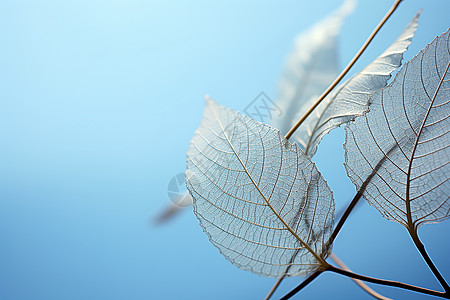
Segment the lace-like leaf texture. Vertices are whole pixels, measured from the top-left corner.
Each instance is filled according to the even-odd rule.
[[[289,143],[278,130],[268,125],[260,123],[243,114],[234,112],[208,99],[201,124],[191,142],[187,155],[186,185],[194,200],[194,211],[203,229],[211,241],[227,259],[240,268],[265,276],[281,277],[290,264],[288,276],[306,274],[319,265],[321,260],[326,258],[331,251],[331,246],[327,244],[333,223],[334,213],[334,203],[332,192],[314,164],[296,145]]]
[[[437,38],[410,61],[403,66],[392,83],[386,88],[375,93],[371,100],[370,111],[364,116],[357,119],[346,127],[346,167],[348,175],[358,189],[374,169],[378,169],[376,175],[372,177],[364,192],[364,196],[371,205],[378,209],[385,218],[396,221],[408,228],[415,229],[426,223],[438,222],[448,218],[450,213],[449,193],[450,189],[449,179],[450,169],[449,133],[450,123],[450,75],[449,68],[450,60],[449,31]]]
[[[419,12],[406,27],[400,35],[380,56],[358,73],[330,93],[303,123],[294,134],[293,137],[300,145],[302,149],[308,156],[313,157],[322,138],[332,130],[350,121],[367,111],[370,97],[377,90],[386,86],[388,80],[393,72],[401,65],[403,54],[407,49],[411,42],[418,25]],[[293,125],[309,108],[317,99],[319,95],[315,95],[302,105],[300,109],[296,111],[296,118],[288,120]],[[284,118],[289,115],[287,113],[281,117]]]
[[[285,135],[302,112],[309,108],[320,95],[333,81],[339,73],[337,48],[338,38],[342,24],[347,16],[352,13],[357,2],[353,0],[346,0],[339,8],[326,18],[315,24],[308,30],[298,35],[295,39],[293,48],[286,61],[283,72],[279,84],[277,101],[277,105],[283,112],[281,116],[273,116],[272,121],[272,125],[278,129]]]

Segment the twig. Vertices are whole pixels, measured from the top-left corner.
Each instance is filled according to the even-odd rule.
[[[392,300],[392,299],[379,294],[368,286],[362,281],[361,280],[352,278],[353,281],[369,294],[373,296],[374,298],[382,300]],[[340,267],[344,270],[348,271],[352,271],[333,253],[331,253],[329,257]]]
[[[450,294],[450,288],[448,284],[430,258],[423,244],[420,240],[417,233],[417,230],[412,231],[414,232],[409,231],[411,237],[415,245],[423,258],[434,275],[444,289],[447,294]]]
[[[326,271],[330,271],[339,274],[352,278],[369,282],[376,284],[394,287],[400,288],[424,294],[441,297],[446,299],[450,299],[450,294],[445,292],[441,292],[412,285],[411,285],[396,281],[385,280],[366,276],[358,274],[329,265],[326,269],[320,269],[316,271],[312,274],[308,278],[282,298],[281,299],[285,300],[289,299],[305,287],[310,283],[318,276],[322,273]]]
[[[375,175],[376,175],[378,171],[381,167],[384,162],[389,156],[398,146],[398,144],[394,144],[391,148],[377,164],[368,177],[364,181],[354,197],[340,218],[338,223],[330,236],[329,242],[327,243],[331,244],[333,243],[339,232],[353,210],[361,198],[367,186]]]
[[[272,296],[283,280],[288,272],[291,266],[291,264],[298,253],[298,249],[293,255],[291,258],[290,263],[287,267],[282,276],[278,278],[278,279],[265,298],[265,300],[268,300]],[[344,214],[347,210],[348,209],[340,209],[336,214],[336,218],[341,219]]]
[[[360,49],[354,57],[346,67],[339,75],[335,80],[319,98],[300,119],[290,130],[286,135],[286,139],[289,139],[298,128],[303,122],[311,113],[325,98],[337,85],[343,78],[353,66],[363,53],[376,35],[389,18],[394,12],[402,1],[403,0],[396,0],[395,2],[388,12],[380,22]]]
[[[442,297],[450,300],[450,294],[420,287],[403,283],[396,281],[384,280],[366,276],[354,273],[334,267],[335,266],[331,266],[326,270],[333,272],[349,277],[373,283],[382,285],[395,287],[404,289],[420,293],[425,294]]]
[[[282,296],[281,300],[286,300],[290,298],[305,287],[320,275],[323,271],[324,270],[317,270],[313,273],[307,278],[299,285],[283,297]]]
[[[269,300],[270,298],[276,290],[281,283],[285,277],[285,275],[281,276],[283,277],[278,278],[277,282],[274,285],[266,296],[264,300]]]
[[[280,277],[272,288],[267,295],[265,299],[266,300],[270,299],[270,298],[276,290],[286,276],[288,272],[291,267],[293,262],[299,251],[300,250],[296,250],[296,251],[292,256],[290,260],[289,264],[286,268],[282,276]]]

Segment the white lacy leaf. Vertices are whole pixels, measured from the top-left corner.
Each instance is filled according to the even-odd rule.
[[[295,39],[293,49],[287,59],[279,85],[278,98],[276,104],[282,112],[281,117],[273,117],[272,122],[273,126],[277,128],[284,134],[288,132],[301,107],[309,107],[312,103],[333,81],[338,74],[337,38],[344,19],[354,10],[356,0],[346,0],[342,6],[328,17],[316,24],[306,32],[301,34]]]
[[[329,95],[320,104],[298,129],[293,136],[300,144],[305,153],[311,157],[315,154],[318,145],[323,136],[339,126],[352,120],[367,111],[370,97],[375,91],[386,86],[387,82],[391,75],[401,64],[403,54],[407,49],[410,44],[416,30],[419,14],[417,14],[394,43],[382,54],[378,58],[357,74],[338,87]],[[295,123],[310,107],[305,105],[298,113],[298,118],[292,121]],[[312,102],[318,99],[312,99]]]
[[[186,185],[194,200],[194,212],[211,241],[225,257],[238,267],[261,275],[279,277],[283,275],[288,265],[290,265],[288,276],[306,274],[318,266],[320,259],[325,259],[332,249],[327,243],[332,228],[334,213],[334,203],[332,192],[314,164],[296,145],[289,143],[278,130],[270,126],[258,122],[243,114],[234,112],[208,99],[200,128],[196,132],[187,154]]]
[[[435,40],[410,61],[403,66],[392,83],[386,88],[375,93],[371,100],[370,111],[364,116],[358,118],[346,127],[346,167],[348,175],[358,189],[374,169],[378,168],[378,172],[371,179],[364,192],[364,196],[371,205],[375,207],[388,219],[397,221],[409,229],[416,229],[423,224],[441,221],[449,217],[450,211],[449,195],[450,153],[449,149],[450,139],[450,76],[449,67],[450,61],[449,30]]]

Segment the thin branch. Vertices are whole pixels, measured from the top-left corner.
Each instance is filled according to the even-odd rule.
[[[289,299],[293,296],[298,292],[304,288],[315,279],[322,273],[323,273],[323,270],[317,270],[313,273],[307,278],[299,285],[283,297],[282,296],[281,300],[285,300]]]
[[[420,287],[403,283],[396,281],[384,280],[353,273],[348,271],[337,268],[331,265],[327,270],[333,272],[349,277],[377,284],[382,285],[400,288],[420,293],[430,295],[436,296],[448,299],[450,299],[450,293],[441,292]]]
[[[333,243],[339,232],[353,210],[356,206],[363,194],[367,186],[375,175],[376,175],[378,171],[382,165],[389,156],[398,146],[398,144],[394,144],[391,148],[377,164],[368,177],[367,177],[343,214],[331,235],[328,243],[331,244]]]
[[[268,300],[272,296],[279,286],[285,277],[289,270],[294,259],[298,253],[299,250],[297,250],[293,255],[291,258],[290,263],[281,277],[278,278],[278,279],[265,298],[265,300]],[[336,218],[340,219],[346,211],[346,209],[340,209],[336,214]]]
[[[412,232],[408,230],[413,241],[415,245],[430,269],[436,278],[444,289],[447,294],[450,294],[450,288],[448,284],[432,261],[427,252],[423,244],[420,240],[417,233],[417,229]]]
[[[283,277],[278,278],[277,282],[276,282],[267,295],[264,300],[269,300],[270,298],[279,286],[285,277],[285,275],[281,276]]]
[[[346,276],[351,278],[360,280],[376,284],[400,288],[407,290],[412,291],[423,294],[441,297],[446,299],[450,299],[450,293],[446,292],[442,292],[411,285],[396,281],[385,280],[366,276],[354,273],[346,270],[340,269],[329,264],[325,269],[319,269],[312,274],[308,278],[282,298],[284,300],[290,298],[305,287],[310,283],[318,276],[325,271],[329,271]]]
[[[359,190],[352,200],[342,216],[339,220],[338,224],[336,226],[331,235],[328,244],[332,244],[348,218],[350,214],[356,206],[358,202],[362,196],[364,191],[367,184],[365,186],[363,183],[363,185]],[[369,182],[371,177],[369,176],[364,183]]]
[[[282,276],[280,277],[272,288],[267,295],[265,299],[266,300],[270,299],[270,298],[276,290],[286,276],[288,272],[291,267],[293,262],[299,251],[299,249],[295,251],[290,260],[289,264],[285,270]]]
[[[361,280],[352,278],[353,281],[358,285],[365,291],[372,296],[377,299],[384,300],[393,300],[378,293],[372,289],[368,286],[362,281]],[[329,257],[340,267],[344,270],[352,272],[351,271],[333,252]]]
[[[379,294],[366,285],[361,281],[356,279],[350,278],[363,289],[367,292],[373,296],[378,299],[387,300],[392,300]],[[269,292],[266,296],[264,300],[269,300],[277,289],[286,276],[287,273],[291,265],[289,265],[282,276],[278,278],[278,279]],[[339,266],[343,269],[348,271],[352,271],[333,253],[331,253],[329,257],[330,258]],[[309,280],[309,277],[304,280],[306,281]],[[297,255],[295,254],[291,260]],[[314,273],[311,275],[309,276],[314,276]],[[314,278],[313,279],[308,282],[311,282]]]
[[[289,139],[298,128],[303,122],[311,113],[323,100],[337,85],[343,78],[353,66],[363,53],[376,35],[389,18],[394,12],[402,1],[403,0],[396,0],[395,2],[388,12],[380,22],[374,30],[361,48],[347,66],[335,80],[319,98],[300,119],[290,130],[286,135],[286,139]]]

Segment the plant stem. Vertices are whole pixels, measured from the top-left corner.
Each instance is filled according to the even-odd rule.
[[[447,294],[450,294],[450,288],[446,281],[436,267],[429,256],[423,244],[420,240],[418,236],[416,228],[412,230],[414,231],[408,230],[413,241],[418,250],[434,275],[444,289]]]
[[[450,300],[450,294],[445,292],[441,292],[424,288],[395,281],[386,280],[374,278],[357,274],[331,266],[326,270],[333,272],[349,277],[373,283],[382,285],[395,287],[404,289],[424,294],[436,296],[445,298]]]
[[[337,224],[331,235],[328,243],[331,245],[334,241],[350,214],[355,207],[362,196],[363,192],[364,192],[365,186],[364,189],[360,187],[360,189],[354,197]]]
[[[393,300],[378,293],[372,289],[368,286],[362,281],[361,280],[352,278],[353,281],[362,288],[362,289],[375,298],[381,300]],[[351,271],[334,253],[331,253],[329,257],[341,268],[344,270],[352,272]]]
[[[396,143],[384,156],[377,164],[373,169],[371,173],[365,180],[348,206],[340,218],[338,223],[330,236],[329,242],[330,246],[334,241],[342,227],[362,196],[367,186],[389,156],[398,146]]]
[[[317,270],[313,273],[307,278],[299,285],[283,297],[282,296],[281,300],[286,300],[290,298],[296,294],[298,292],[304,288],[315,279],[322,273],[323,273],[323,270]]]
[[[337,85],[343,78],[353,66],[363,53],[376,35],[389,18],[394,12],[402,1],[403,0],[396,0],[390,9],[374,30],[366,41],[357,53],[343,71],[339,75],[335,80],[319,98],[300,119],[290,130],[287,134],[285,139],[289,139],[292,135],[310,114]]]
[[[274,285],[264,299],[265,300],[269,300],[270,298],[276,290],[281,283],[285,277],[285,275],[281,276],[283,277],[278,278],[277,282]]]
[[[274,286],[273,286],[267,295],[265,299],[266,300],[270,299],[270,298],[276,290],[286,276],[288,272],[291,267],[293,262],[299,251],[298,249],[292,256],[289,264],[285,270],[282,276],[279,278],[278,279]]]
[[[357,285],[358,284],[363,289],[370,294],[376,298],[384,300],[390,300],[390,299],[378,294],[378,293],[373,290],[360,280],[353,279]],[[289,265],[282,276],[278,278],[278,279],[274,285],[266,296],[264,300],[269,300],[272,296],[283,280],[288,272],[291,266],[292,265]],[[333,253],[331,253],[329,257],[339,266],[343,269],[347,270],[348,271],[352,271]],[[292,263],[294,259],[298,252],[292,256],[290,264],[291,263]],[[310,279],[309,277],[304,280],[310,283],[314,278]],[[314,273],[311,275],[309,276],[314,276]]]
[[[351,278],[360,280],[376,284],[394,287],[400,288],[424,294],[441,297],[446,299],[450,299],[450,293],[446,292],[442,292],[411,285],[396,281],[385,280],[366,276],[358,274],[348,271],[337,268],[329,264],[326,269],[320,269],[311,274],[308,278],[282,298],[280,299],[286,300],[290,298],[305,287],[310,283],[318,276],[325,271],[329,271],[346,276]]]

